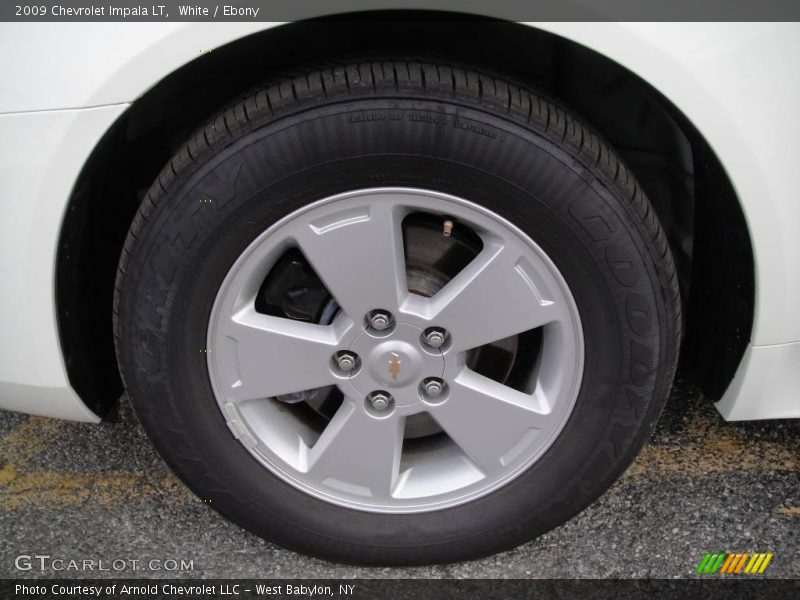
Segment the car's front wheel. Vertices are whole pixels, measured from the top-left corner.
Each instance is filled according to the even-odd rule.
[[[502,78],[444,65],[381,61],[319,70],[267,87],[216,116],[178,152],[150,190],[131,229],[120,264],[116,300],[117,349],[123,375],[141,421],[169,464],[197,494],[231,519],[278,543],[320,556],[359,563],[410,564],[471,558],[514,546],[561,523],[588,505],[622,472],[644,442],[665,401],[676,365],[680,310],[674,271],[665,238],[639,186],[610,148],[565,109]]]

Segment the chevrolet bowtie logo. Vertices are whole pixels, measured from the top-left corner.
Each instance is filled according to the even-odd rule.
[[[400,372],[400,366],[402,361],[399,360],[399,354],[392,352],[392,357],[389,363],[389,371],[391,375],[393,380],[397,379]]]

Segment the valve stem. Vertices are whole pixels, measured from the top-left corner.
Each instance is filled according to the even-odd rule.
[[[442,233],[444,237],[448,237],[451,235],[453,228],[454,224],[452,220],[448,219],[446,219],[443,223],[443,229]]]

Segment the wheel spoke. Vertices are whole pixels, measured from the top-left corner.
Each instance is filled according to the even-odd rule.
[[[447,402],[430,408],[430,413],[445,431],[475,462],[486,474],[499,470],[534,440],[540,431],[548,427],[548,411],[542,397],[521,393],[465,368],[454,380]]]
[[[368,311],[379,308],[394,311],[407,292],[401,225],[402,216],[390,200],[374,202],[358,210],[347,210],[323,222],[311,223],[299,229],[295,236],[297,244],[329,291],[343,309],[355,322],[359,322]]]
[[[331,487],[349,491],[373,499],[390,498],[398,476],[403,434],[403,419],[391,418],[378,419],[371,416],[362,408],[360,399],[347,397],[309,453],[309,473]]]
[[[241,311],[224,323],[221,333],[227,337],[228,348],[211,348],[212,352],[226,354],[217,364],[223,369],[222,380],[228,385],[229,398],[239,401],[271,397],[316,388],[335,383],[336,379],[329,367],[331,358],[337,349],[338,336],[333,326],[324,326],[257,313],[254,309],[248,308]]]
[[[429,313],[434,323],[452,332],[452,346],[455,351],[467,350],[536,328],[560,318],[561,308],[553,301],[543,298],[542,290],[537,288],[530,275],[532,271],[520,257],[520,252],[511,244],[505,245],[498,242],[493,242],[486,245],[480,254],[451,280],[431,299],[432,309]]]

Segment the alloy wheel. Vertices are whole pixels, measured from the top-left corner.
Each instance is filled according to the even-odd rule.
[[[574,298],[554,263],[535,242],[504,218],[464,198],[417,188],[375,188],[349,192],[322,199],[283,218],[254,240],[234,263],[216,295],[208,329],[208,365],[212,385],[221,411],[234,435],[262,465],[298,489],[335,505],[382,513],[411,513],[452,507],[493,492],[530,467],[548,450],[571,414],[580,387],[583,369],[583,333]],[[476,255],[461,269],[423,295],[408,275],[403,220],[418,213],[441,221],[443,237],[465,229],[481,243]],[[273,268],[288,250],[298,250],[332,297],[323,322],[309,322],[258,310],[258,295]],[[514,383],[475,367],[475,357],[490,346],[531,333],[538,334],[537,354]],[[327,419],[296,404],[311,404],[316,390],[332,390],[338,400]],[[409,424],[424,418],[434,424],[425,435],[409,435]]]

